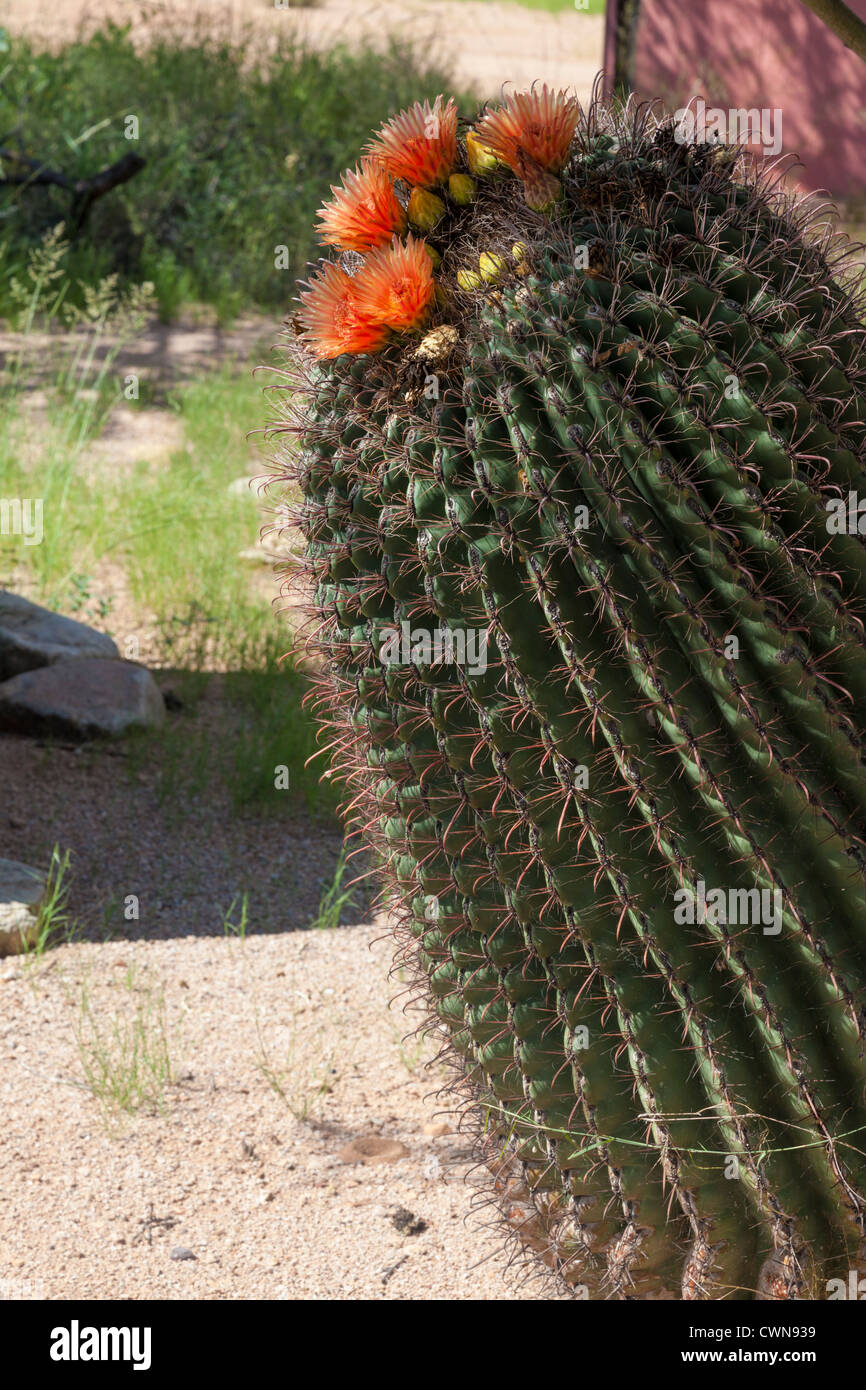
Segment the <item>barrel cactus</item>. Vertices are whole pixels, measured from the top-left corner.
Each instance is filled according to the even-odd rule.
[[[577,1298],[820,1298],[862,1260],[866,1209],[866,764],[866,517],[866,343],[850,248],[826,228],[823,208],[792,200],[772,169],[757,169],[732,147],[681,141],[672,117],[635,103],[589,105],[538,87],[507,97],[468,127],[444,98],[399,114],[375,138],[321,213],[321,238],[335,250],[310,275],[291,326],[278,474],[297,483],[308,645],[332,770],[346,781],[346,818],[375,846],[407,967],[456,1068],[456,1083],[490,1172],[489,1189],[536,1262]]]

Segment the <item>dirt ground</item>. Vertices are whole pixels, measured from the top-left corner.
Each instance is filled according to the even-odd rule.
[[[336,41],[352,44],[367,38],[375,43],[390,35],[413,38],[424,51],[449,66],[456,84],[475,89],[482,96],[496,95],[504,82],[525,86],[537,79],[574,88],[583,100],[589,95],[593,79],[602,62],[604,21],[602,15],[536,10],[505,0],[321,0],[312,8],[283,8],[272,0],[140,0],[56,0],[44,7],[33,0],[5,0],[2,24],[11,32],[27,32],[44,44],[60,44],[74,35],[80,23],[89,26],[107,17],[116,23],[131,23],[133,34],[145,39],[149,33],[170,23],[192,26],[202,17],[238,30],[242,24],[254,24],[265,48],[271,37],[291,26],[311,47],[329,46]]]
[[[0,1299],[535,1300],[552,1296],[507,1266],[487,1208],[472,1209],[478,1178],[448,1102],[434,1097],[445,1078],[430,1042],[400,1041],[413,1021],[387,1005],[401,981],[387,981],[392,950],[386,922],[346,928],[231,941],[194,939],[66,945],[37,963],[0,961],[0,1169],[5,1177],[0,1209]],[[165,1010],[164,1025],[144,1008],[140,1056],[167,1039],[173,1072],[157,1110],[121,1119],[83,1087],[98,1048],[85,1020],[95,1018],[115,1063],[103,1072],[119,1085],[132,1049],[112,1041],[115,1019],[130,1020],[130,998],[157,998]]]

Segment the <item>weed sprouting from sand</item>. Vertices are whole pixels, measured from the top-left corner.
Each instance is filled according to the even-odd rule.
[[[248,902],[249,894],[245,892],[241,897],[239,911],[235,920],[235,910],[238,899],[237,895],[233,898],[230,906],[225,914],[223,921],[223,932],[227,940],[238,940],[242,944],[246,940],[248,924]]]
[[[343,912],[348,906],[355,904],[356,896],[354,885],[350,884],[345,887],[343,882],[348,866],[348,852],[344,843],[341,848],[335,869],[333,879],[321,896],[317,915],[310,924],[310,928],[316,930],[331,930],[340,927]]]
[[[24,954],[29,961],[40,961],[49,946],[72,937],[70,919],[66,909],[69,891],[68,874],[71,856],[68,849],[62,852],[56,844],[52,850],[46,880],[46,887],[39,910],[37,927],[29,948]]]
[[[102,996],[97,1000],[86,974],[79,979],[75,998],[69,999],[74,1007],[73,1028],[82,1083],[100,1104],[106,1128],[112,1133],[122,1129],[124,1117],[140,1112],[163,1113],[166,1105],[166,1092],[174,1081],[176,1052],[179,1045],[179,1027],[170,1022],[163,987],[141,978],[136,968],[130,965],[119,987],[122,992],[119,1004],[106,1008]]]
[[[257,1044],[255,1067],[270,1088],[300,1124],[309,1123],[318,1118],[322,1102],[332,1089],[332,1078],[337,1050],[336,1044],[328,1049],[326,1039],[333,1034],[323,1023],[303,1046],[300,1040],[294,1015],[289,1026],[288,1038],[278,1060],[275,1046],[265,1038],[257,1007],[255,1020]]]

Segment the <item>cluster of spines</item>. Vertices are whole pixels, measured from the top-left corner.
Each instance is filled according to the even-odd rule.
[[[771,1296],[801,1296],[808,1280],[802,1252],[811,1245],[821,1265],[846,1243],[832,1234],[836,1201],[863,1227],[863,1136],[839,1139],[863,1117],[849,1082],[862,1068],[862,900],[847,910],[862,874],[862,765],[854,711],[863,710],[862,539],[817,540],[816,519],[828,490],[863,477],[863,379],[853,307],[830,280],[815,287],[816,252],[780,244],[792,231],[759,188],[741,189],[688,169],[666,172],[665,190],[636,227],[609,200],[585,198],[549,245],[532,247],[533,277],[485,305],[460,392],[425,419],[390,409],[386,364],[313,379],[316,412],[304,425],[305,526],[320,622],[314,645],[329,658],[321,698],[336,727],[336,760],[403,902],[436,1006],[523,1168],[523,1187],[547,1222],[546,1254],[566,1277],[623,1297],[671,1284],[672,1266],[684,1262],[682,1296],[700,1297],[754,1286],[758,1212],[770,1233],[764,1284]],[[671,883],[694,883],[705,863],[718,864],[721,881],[766,882],[784,894],[786,971],[759,935],[671,929]],[[487,671],[381,668],[377,634],[400,618],[481,625],[491,638]],[[756,802],[749,777],[760,775],[803,846],[813,832],[812,867],[838,866],[807,911],[795,856]],[[749,617],[748,673],[723,657],[721,616],[734,605]],[[606,245],[612,279],[575,276],[569,239]],[[743,412],[724,407],[717,372],[728,366],[743,387]],[[752,1206],[720,1174],[720,1146],[740,1163]],[[632,161],[660,170],[640,119],[631,129]],[[575,496],[589,500],[602,529],[587,536],[571,522]],[[822,752],[827,781],[791,741],[791,726]],[[596,1040],[584,1054],[570,1043],[580,1025]],[[589,793],[574,778],[582,759],[594,769]],[[667,1229],[665,1188],[681,1216]],[[823,1019],[813,1038],[793,1021]],[[440,912],[431,924],[423,906],[432,896]],[[683,1027],[677,1050],[672,1007]]]

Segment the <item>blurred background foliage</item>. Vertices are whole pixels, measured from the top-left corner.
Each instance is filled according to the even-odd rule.
[[[104,29],[55,53],[39,52],[25,39],[0,33],[0,147],[63,172],[70,179],[90,177],[132,151],[146,159],[145,169],[95,203],[86,226],[73,238],[67,267],[74,281],[93,284],[116,272],[123,283],[153,282],[161,317],[172,318],[186,302],[213,305],[220,322],[230,321],[242,308],[285,309],[292,281],[315,251],[312,230],[315,212],[342,169],[354,162],[369,132],[397,108],[443,89],[449,80],[416,52],[395,42],[383,52],[338,47],[325,52],[300,51],[287,36],[261,57],[247,34],[230,39],[208,28],[179,39],[171,33],[142,49],[133,46],[128,29],[109,23]],[[70,196],[63,188],[0,185],[0,287],[21,270],[32,247],[69,214]],[[288,248],[287,269],[275,266],[275,246]],[[129,116],[137,117],[139,139],[128,140]],[[0,176],[21,168],[6,158]],[[0,297],[0,317],[9,311]]]

